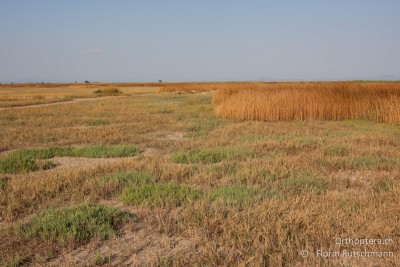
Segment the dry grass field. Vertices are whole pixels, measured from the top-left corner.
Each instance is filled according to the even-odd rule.
[[[400,266],[400,170],[399,83],[206,83],[96,84],[0,85],[0,266],[324,266]],[[371,256],[337,256],[332,252],[341,251],[382,252]],[[349,242],[337,242],[338,238],[381,240],[362,245]]]

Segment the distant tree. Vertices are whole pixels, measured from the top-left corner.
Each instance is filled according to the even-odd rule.
[[[42,84],[44,84],[43,80],[41,83]]]
[[[86,80],[85,83],[87,83],[87,84],[91,82]]]
[[[160,84],[161,83],[164,82],[162,80],[158,80]]]

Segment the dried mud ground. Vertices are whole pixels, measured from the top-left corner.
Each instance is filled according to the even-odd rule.
[[[213,92],[191,93],[156,93],[157,87],[121,87],[124,96],[90,97],[96,86],[77,88],[57,87],[57,97],[74,95],[76,90],[88,99],[48,104],[45,93],[38,104],[29,104],[29,96],[36,98],[38,89],[24,89],[24,100],[16,99],[15,105],[7,104],[0,111],[0,160],[19,150],[55,147],[117,146],[134,146],[140,149],[140,154],[127,157],[97,158],[58,156],[49,159],[52,163],[49,168],[26,172],[0,173],[0,266],[356,266],[400,266],[400,126],[364,120],[326,121],[252,122],[221,119],[215,116],[212,104]],[[78,241],[60,242],[54,238],[25,235],[18,230],[20,226],[31,222],[34,217],[50,210],[93,204],[114,208],[130,218],[117,227],[117,234],[107,239],[94,237],[84,242]],[[344,250],[353,251],[393,252],[383,256],[345,256],[326,253]],[[388,240],[388,244],[337,244],[337,238]],[[148,180],[144,185],[127,181],[124,175],[137,175]],[[6,92],[8,98],[14,89],[0,89],[0,96]],[[30,106],[17,107],[20,102]]]

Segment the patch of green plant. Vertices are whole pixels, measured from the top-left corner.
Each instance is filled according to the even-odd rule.
[[[121,225],[129,220],[129,216],[114,208],[98,205],[81,205],[60,209],[52,209],[48,210],[42,214],[35,215],[29,223],[21,225],[17,228],[18,233],[26,237],[33,237],[45,240],[52,240],[60,243],[71,242],[81,242],[86,243],[96,238],[101,240],[105,240],[116,236]]]
[[[172,109],[163,109],[161,110],[160,110],[156,113],[165,114],[170,114],[174,112]]]
[[[11,153],[1,160],[0,158],[0,172],[5,173],[13,173],[26,172],[38,170],[39,168],[33,159],[29,157],[21,157],[16,153]]]
[[[217,118],[209,118],[211,119],[204,118],[200,118],[198,119],[193,120],[190,124],[185,127],[185,131],[188,132],[187,137],[196,137],[208,134],[211,131],[216,127],[222,123],[222,120]]]
[[[223,162],[219,165],[210,165],[210,166],[209,170],[212,175],[220,175],[222,178],[222,176],[227,174],[231,175],[235,174],[238,170],[237,162],[229,161],[227,162]]]
[[[254,155],[254,151],[249,149],[227,148],[217,148],[205,150],[196,148],[184,153],[176,153],[171,156],[171,160],[176,163],[181,163],[185,164],[194,163],[203,163],[207,164],[220,162],[226,160],[241,158],[249,157]]]
[[[173,207],[182,206],[193,201],[200,199],[203,195],[203,191],[190,188],[189,186],[172,183],[166,184],[144,184],[136,185],[128,187],[124,190],[120,196],[121,201],[129,205],[152,206]]]
[[[254,142],[255,141],[263,140],[265,137],[264,135],[256,134],[250,134],[246,135],[243,135],[239,137],[240,141]]]
[[[40,169],[45,169],[53,167],[55,165],[50,161],[40,163],[36,160],[47,159],[55,157],[71,156],[72,157],[102,158],[127,157],[138,155],[141,151],[140,149],[134,146],[125,146],[121,145],[117,146],[109,146],[101,145],[99,146],[73,147],[52,147],[40,149],[24,149],[13,151],[5,157],[0,160],[0,172],[5,173],[14,173],[34,171]]]
[[[18,118],[15,116],[9,115],[7,116],[0,116],[0,120],[9,121],[14,121]]]
[[[119,89],[115,88],[107,88],[105,89],[99,89],[94,91],[93,93],[97,95],[104,96],[110,96],[121,95],[122,93]]]
[[[211,201],[221,201],[225,204],[230,205],[238,205],[255,202],[261,200],[265,196],[260,188],[254,187],[250,187],[238,184],[232,184],[234,185],[229,185],[213,189],[209,191],[208,196]]]
[[[120,187],[128,185],[137,185],[149,183],[155,179],[153,175],[146,172],[138,171],[133,171],[131,172],[124,172],[118,173],[108,176],[102,177],[100,181],[101,186],[102,185],[112,185],[116,187]]]
[[[349,162],[342,162],[342,163],[346,168],[359,169],[370,169],[387,170],[400,165],[400,158],[396,157],[381,157],[377,158],[370,156],[361,156],[354,159]]]
[[[308,192],[322,193],[326,191],[328,185],[328,181],[322,176],[314,174],[310,174],[309,172],[299,170],[291,172],[289,176],[285,179],[281,180],[279,188],[285,193],[292,193],[292,194]]]
[[[101,120],[94,120],[96,121],[92,121],[87,124],[90,126],[98,126],[105,125],[109,125],[110,123],[109,121]]]
[[[319,141],[317,137],[310,135],[304,135],[302,136],[297,136],[290,140],[290,144],[291,143],[296,147],[298,147],[302,149],[312,149],[317,147],[318,145],[318,141]]]
[[[333,145],[335,146],[330,146],[325,148],[324,151],[324,155],[329,156],[345,156],[349,155],[350,151],[350,149],[348,146],[342,145]]]

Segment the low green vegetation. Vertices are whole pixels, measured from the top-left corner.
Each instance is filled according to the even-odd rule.
[[[329,156],[346,156],[350,153],[350,149],[348,146],[342,145],[333,145],[335,146],[330,146],[325,148],[324,151],[324,155]]]
[[[326,191],[328,185],[328,181],[325,177],[304,171],[297,171],[290,174],[289,177],[284,180],[278,187],[284,194],[291,194],[291,195],[299,193],[309,193],[313,192],[318,194]]]
[[[123,172],[114,174],[110,176],[106,176],[101,179],[101,183],[111,183],[121,185],[135,184],[136,185],[142,184],[149,183],[153,180],[154,180],[154,176],[151,174],[146,172],[140,171],[132,171],[130,172]]]
[[[9,121],[14,121],[18,118],[15,116],[9,115],[7,116],[0,116],[0,120]]]
[[[260,188],[254,187],[250,187],[238,184],[234,184],[230,185],[224,186],[210,190],[209,195],[209,199],[212,201],[221,201],[225,204],[232,205],[239,205],[252,203],[260,200],[265,196],[264,192]]]
[[[196,148],[189,151],[185,153],[176,153],[171,156],[171,160],[176,163],[181,163],[185,164],[194,163],[203,163],[208,164],[220,162],[225,160],[234,159],[238,159],[248,157],[254,155],[253,150],[232,148],[217,148],[206,150]]]
[[[400,163],[400,158],[398,157],[380,157],[364,156],[360,156],[349,162],[350,166],[351,167],[357,169],[370,169],[387,170],[399,165]]]
[[[348,170],[392,170],[400,165],[400,157],[376,157],[368,155],[364,156],[359,156],[354,158],[348,159],[344,159],[337,161],[327,158],[321,159],[316,161],[317,164],[325,168],[332,170],[337,170],[341,169]]]
[[[96,188],[102,196],[107,198],[113,196],[117,193],[120,193],[125,187],[130,186],[137,185],[146,184],[150,183],[156,179],[156,177],[150,173],[139,171],[133,171],[125,173],[122,172],[107,176],[101,177],[98,183]]]
[[[185,130],[188,132],[187,137],[197,137],[206,135],[223,122],[224,121],[218,118],[195,118],[197,119],[192,119],[188,125],[187,125]],[[195,112],[198,113],[200,112]]]
[[[86,243],[96,238],[101,240],[105,240],[116,236],[121,225],[130,219],[127,215],[114,208],[98,205],[79,205],[61,209],[52,209],[48,210],[43,214],[37,214],[29,223],[18,226],[17,232],[26,237],[33,237],[45,240],[52,240],[60,243],[71,242],[81,242]]]
[[[203,195],[203,191],[190,188],[189,186],[173,183],[169,183],[167,184],[143,184],[127,187],[122,193],[120,197],[121,201],[129,205],[152,206],[175,207],[184,205],[192,201],[200,199]]]
[[[94,126],[109,125],[110,123],[111,122],[104,120],[94,120],[96,121],[92,121],[88,123],[88,126]]]
[[[140,149],[134,146],[125,146],[121,145],[115,146],[109,146],[102,145],[98,146],[74,147],[54,147],[39,149],[23,149],[12,152],[0,160],[0,172],[5,173],[18,173],[39,170],[41,165],[45,169],[54,166],[50,160],[41,164],[36,160],[49,159],[55,157],[61,157],[65,156],[76,157],[99,158],[129,157],[138,155],[141,151]]]

